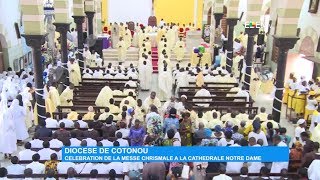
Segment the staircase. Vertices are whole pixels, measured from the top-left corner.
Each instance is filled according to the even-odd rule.
[[[156,48],[152,48],[152,61],[153,69],[153,73],[158,73],[158,59],[159,61],[158,49]]]
[[[118,61],[118,53],[117,49],[104,49],[103,52],[103,58],[105,66],[109,63],[111,63],[115,65],[119,63],[121,61]],[[139,49],[137,48],[130,47],[127,51],[127,55],[126,59],[123,63],[124,66],[129,66],[131,62],[133,65],[137,66],[139,57]]]

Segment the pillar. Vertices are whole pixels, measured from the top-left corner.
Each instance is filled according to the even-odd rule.
[[[252,68],[253,56],[254,40],[255,36],[259,33],[259,29],[257,28],[246,28],[245,31],[248,36],[247,50],[245,59],[246,69],[245,75],[244,78],[244,83],[247,91],[251,90],[250,89],[251,74]]]
[[[258,23],[260,23],[261,12],[263,1],[264,0],[248,0],[247,3],[247,21],[245,25],[245,32],[247,33],[248,37],[247,48],[245,64],[246,62],[246,69],[244,81],[245,87],[248,92],[250,89],[250,85],[252,66],[253,57],[254,39],[257,34],[258,36],[260,26],[257,26]]]
[[[84,68],[83,54],[84,48],[83,35],[83,25],[85,16],[84,11],[84,0],[73,0],[73,16],[72,16],[76,25],[76,27],[78,35],[78,49],[79,53],[77,54],[77,58],[79,63],[80,69],[83,70]]]
[[[62,62],[64,67],[67,68],[68,56],[67,38],[67,33],[70,27],[70,24],[72,23],[53,23],[56,27],[56,31],[60,33],[61,39],[61,52]]]
[[[83,25],[85,16],[72,16],[74,19],[75,25],[76,23],[76,27],[78,34],[78,49],[79,53],[76,55],[78,56],[77,58],[79,61],[79,65],[81,70],[84,69],[84,65],[83,54],[84,50],[83,33]]]
[[[234,31],[234,26],[236,26],[238,19],[239,18],[227,18],[228,32],[227,50],[226,69],[230,74],[232,72],[233,60],[233,47]]]
[[[230,73],[232,72],[233,60],[233,47],[234,31],[234,27],[236,26],[238,19],[239,21],[238,14],[239,4],[239,0],[229,0],[226,5],[228,8],[227,16],[228,34],[227,50],[226,67],[227,65],[226,70]]]
[[[21,35],[26,39],[26,44],[32,48],[33,57],[32,61],[34,74],[35,89],[36,95],[35,94],[36,102],[35,109],[36,107],[37,111],[38,122],[45,120],[45,115],[46,111],[45,106],[45,101],[43,98],[43,90],[44,86],[43,81],[43,66],[41,58],[41,46],[44,44],[46,36],[44,22],[44,17],[43,0],[20,0],[21,10],[22,10],[23,18],[24,30],[25,34]]]
[[[272,113],[275,121],[280,123],[281,113],[282,101],[284,86],[285,73],[287,60],[287,56],[289,49],[292,49],[296,43],[299,38],[297,37],[279,37],[275,35],[274,38],[275,45],[279,48],[278,60],[277,65],[276,84],[276,88],[275,97],[273,103],[273,109]]]
[[[93,0],[85,0],[85,13],[87,17],[88,21],[88,45],[90,49],[90,51],[94,50],[94,44],[96,44],[92,42],[94,42],[93,29],[93,20],[95,13],[95,1]]]
[[[38,115],[38,122],[43,121],[45,121],[46,117],[45,116],[46,112],[45,101],[43,98],[43,90],[44,86],[43,81],[43,65],[41,59],[41,46],[45,43],[45,39],[46,35],[22,35],[26,40],[27,47],[28,46],[32,48],[33,59],[32,60],[33,65],[34,77],[36,92],[35,96],[36,100],[36,106]]]

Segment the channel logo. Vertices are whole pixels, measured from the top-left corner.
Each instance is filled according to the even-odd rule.
[[[245,23],[245,28],[258,28],[258,29],[262,27],[260,22],[256,22],[250,21]]]

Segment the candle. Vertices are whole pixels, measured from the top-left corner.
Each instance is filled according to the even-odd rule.
[[[73,0],[73,16],[85,16],[84,11],[84,0]]]
[[[21,0],[20,3],[23,16],[23,18],[22,16],[25,34],[30,35],[43,35],[45,34],[44,17],[43,0]]]
[[[228,10],[227,14],[227,18],[239,18],[238,15],[239,4],[239,0],[229,0],[227,4]]]
[[[224,0],[216,0],[215,3],[214,9],[214,13],[223,13],[223,8],[224,4],[223,6]]]
[[[55,22],[60,23],[68,23],[70,22],[69,15],[69,7],[68,9],[69,5],[68,0],[55,0],[55,10],[54,8],[55,14]]]
[[[95,12],[95,8],[94,5],[95,5],[94,0],[85,0],[85,12]]]

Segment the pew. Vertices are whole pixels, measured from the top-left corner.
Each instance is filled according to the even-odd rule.
[[[220,82],[222,83],[214,82],[205,82],[204,84],[208,86],[208,87],[213,86],[228,86],[233,87],[238,86],[238,83],[226,83]],[[196,85],[196,82],[189,82],[189,85]]]
[[[211,95],[220,96],[227,96],[229,94],[234,95],[238,93],[236,92],[222,91],[212,90],[210,91],[209,91]],[[187,97],[191,97],[195,95],[196,93],[196,91],[180,91],[178,92],[179,96],[186,95]]]
[[[23,175],[7,175],[7,178],[12,179],[23,179],[26,177]],[[35,178],[41,178],[43,179],[47,177],[47,175],[45,174],[34,174],[30,177]],[[75,174],[75,177],[78,178],[90,178],[90,174]],[[54,176],[56,177],[54,178],[66,178],[68,177],[67,174],[58,174]],[[100,174],[96,176],[99,178],[105,178],[105,179],[109,178],[109,175],[107,174]],[[123,179],[124,177],[124,175],[122,174],[118,174],[117,173],[116,178],[120,178]]]
[[[207,112],[205,111],[210,111],[214,110],[219,111],[221,115],[225,113],[231,108],[231,110],[236,111],[244,110],[247,114],[250,114],[257,115],[258,113],[259,108],[257,107],[243,107],[227,106],[217,106],[216,108],[212,107],[202,107],[196,106],[192,108],[196,111],[197,111],[201,110]]]

